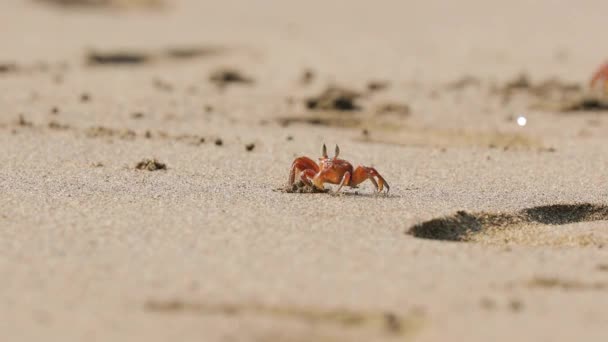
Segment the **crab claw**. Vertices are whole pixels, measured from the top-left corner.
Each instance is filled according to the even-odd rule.
[[[390,186],[383,177],[379,174],[375,168],[371,167],[360,166],[355,169],[351,179],[350,185],[355,186],[361,183],[366,180],[370,180],[377,190],[378,192],[382,192],[385,188],[387,193],[390,191]]]

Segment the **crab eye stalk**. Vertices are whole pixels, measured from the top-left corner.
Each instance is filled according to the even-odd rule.
[[[325,158],[329,157],[328,156],[327,153],[327,149],[325,144],[323,144],[322,152],[322,156]]]
[[[339,156],[340,150],[338,145],[336,145],[335,150],[335,157],[333,158],[337,158]]]

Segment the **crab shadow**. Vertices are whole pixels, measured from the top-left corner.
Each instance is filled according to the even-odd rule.
[[[400,198],[401,196],[391,193],[381,192],[383,193],[373,192],[350,191],[343,191],[339,193],[330,192],[326,193],[333,197],[337,197],[360,198],[379,198],[383,199]]]
[[[396,198],[400,198],[403,196],[392,193],[388,193],[384,192],[379,193],[375,191],[354,191],[344,190],[336,194],[332,189],[326,189],[323,191],[318,190],[312,191],[294,191],[289,188],[277,188],[272,191],[279,192],[288,194],[309,195],[324,195],[332,197],[363,198],[382,198],[387,199]]]
[[[459,211],[452,215],[432,219],[415,225],[409,228],[406,233],[419,238],[448,241],[470,241],[472,236],[485,230],[494,229],[503,230],[531,225],[563,225],[572,223],[608,220],[608,206],[600,204],[582,203],[578,204],[560,204],[532,207],[510,213],[488,212],[471,213],[464,211]]]
[[[335,192],[336,188],[327,188],[320,190],[315,187],[305,184],[301,181],[291,185],[273,189],[273,191],[294,194],[323,194],[335,197],[353,197],[376,198],[399,198],[402,196],[386,191],[378,192],[373,189],[362,189],[358,187],[349,188],[345,187],[341,192],[337,193]],[[405,190],[416,190],[419,188],[407,188]]]

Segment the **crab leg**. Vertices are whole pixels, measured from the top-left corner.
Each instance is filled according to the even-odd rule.
[[[295,181],[295,177],[297,173],[307,170],[313,170],[313,177],[319,170],[319,166],[311,159],[307,157],[299,157],[294,160],[292,164],[289,176],[288,182],[289,186],[293,185]],[[305,183],[311,183],[309,181]]]
[[[305,169],[307,170],[303,170],[300,174],[300,178],[302,182],[310,186],[313,186],[313,184],[312,180],[316,174],[316,173],[314,170],[310,169]]]
[[[605,82],[606,80],[608,69],[608,64],[603,64],[594,74],[590,82],[590,86],[593,87],[600,81]]]
[[[605,63],[595,72],[590,82],[590,86],[591,88],[595,88],[599,82],[602,87],[603,91],[608,94],[608,63]]]
[[[344,173],[343,177],[339,186],[335,192],[335,193],[339,193],[341,189],[344,185],[349,185],[351,179],[351,175],[348,171]]]
[[[376,188],[378,192],[382,192],[385,186],[388,193],[390,189],[390,187],[383,177],[372,167],[358,166],[353,173],[352,178],[349,185],[354,187],[359,184],[368,179],[373,183]],[[377,182],[376,180],[374,177],[377,177]]]

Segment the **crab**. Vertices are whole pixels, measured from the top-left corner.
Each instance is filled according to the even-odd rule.
[[[343,186],[347,186],[355,188],[361,183],[369,179],[380,194],[385,187],[387,194],[390,189],[389,185],[374,167],[359,166],[355,169],[350,162],[338,158],[340,151],[339,147],[336,145],[334,158],[328,157],[326,145],[324,144],[322,148],[322,156],[317,163],[311,159],[305,156],[296,158],[293,162],[290,171],[288,185],[293,187],[297,174],[303,183],[319,190],[324,191],[324,183],[335,184],[340,184],[335,193],[339,193]]]
[[[608,94],[608,62],[604,63],[604,65],[603,63],[593,75],[590,81],[590,87],[592,88],[596,88],[597,86],[601,86],[603,91],[603,92]]]

